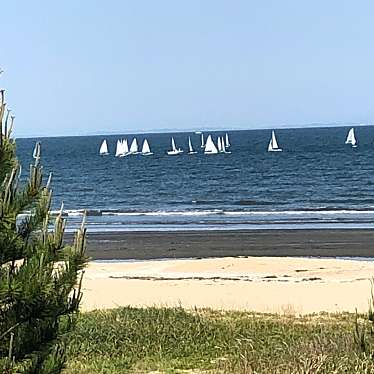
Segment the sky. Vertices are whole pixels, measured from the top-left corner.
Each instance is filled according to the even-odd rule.
[[[2,3],[0,66],[4,72],[0,77],[0,87],[6,88],[7,102],[16,118],[15,135],[21,136],[84,135],[91,134],[144,132],[148,131],[216,128],[235,129],[298,127],[314,124],[374,123],[374,2],[370,0],[315,0],[311,1],[289,0],[121,0],[91,0],[37,1],[15,0]]]

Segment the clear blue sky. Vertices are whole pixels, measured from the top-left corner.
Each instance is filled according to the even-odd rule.
[[[119,1],[107,0],[19,1],[2,2],[0,65],[5,72],[0,78],[0,86],[7,88],[7,100],[16,115],[16,135],[70,135],[99,133],[109,131],[123,133],[142,130],[202,128],[206,127],[249,128],[297,126],[313,123],[374,123],[374,1],[315,0],[311,1],[289,0],[147,0]]]

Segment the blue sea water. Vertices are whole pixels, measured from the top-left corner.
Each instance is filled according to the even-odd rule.
[[[170,230],[211,229],[343,227],[374,227],[374,126],[356,126],[356,135],[359,144],[356,149],[344,144],[349,127],[282,129],[276,131],[278,142],[283,151],[278,153],[267,153],[267,147],[272,130],[229,131],[232,154],[204,155],[200,146],[200,135],[194,133],[126,134],[108,136],[64,137],[17,140],[17,152],[25,174],[32,159],[32,151],[36,140],[42,143],[42,161],[45,173],[53,172],[54,210],[63,202],[68,216],[68,227],[72,228],[80,222],[82,210],[88,210],[88,225],[90,230]],[[117,138],[126,138],[130,141],[135,135],[140,143],[147,137],[154,155],[148,157],[137,155],[120,158],[114,157]],[[170,147],[170,138],[173,134],[178,147],[187,151],[187,142],[190,135],[198,154],[192,155],[169,156],[165,154]],[[101,156],[97,153],[104,137],[108,141],[110,156]],[[210,132],[214,139],[226,132]]]

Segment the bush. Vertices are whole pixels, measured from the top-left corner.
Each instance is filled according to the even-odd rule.
[[[14,118],[6,108],[3,89],[0,93],[0,124],[1,128],[0,145],[0,373],[59,373],[63,367],[65,360],[65,346],[67,338],[75,322],[75,318],[81,298],[80,281],[86,261],[85,250],[86,230],[83,223],[77,232],[73,246],[66,246],[63,241],[65,226],[62,207],[54,222],[54,229],[50,231],[51,175],[45,185],[43,181],[42,168],[40,164],[41,148],[40,144],[36,144],[33,156],[35,160],[31,166],[27,182],[20,185],[21,167],[16,158],[16,143],[11,137]]]

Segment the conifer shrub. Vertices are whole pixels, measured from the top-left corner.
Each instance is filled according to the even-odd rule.
[[[64,234],[66,222],[63,216],[63,206],[57,216],[51,218],[51,174],[46,182],[40,161],[41,155],[41,145],[37,142],[33,155],[34,161],[25,182],[21,182],[21,166],[16,157],[16,141],[11,137],[14,118],[6,107],[4,90],[0,90],[0,123],[1,127],[0,146],[0,373],[59,373],[64,366],[66,353],[65,347],[71,331],[74,327],[79,305],[82,295],[80,287],[84,269],[87,259],[85,255],[86,230],[83,223],[75,235],[74,243],[69,245],[64,244]]]

